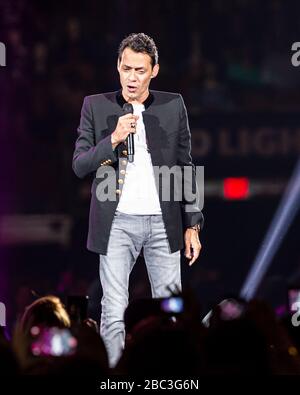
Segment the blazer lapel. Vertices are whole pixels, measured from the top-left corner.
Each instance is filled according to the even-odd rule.
[[[143,119],[145,127],[145,130],[148,148],[151,156],[152,161],[152,165],[155,166],[161,165],[165,162],[163,160],[162,149],[165,145],[165,137],[164,139],[165,134],[164,130],[160,127],[159,118],[152,112],[150,108],[143,112]]]

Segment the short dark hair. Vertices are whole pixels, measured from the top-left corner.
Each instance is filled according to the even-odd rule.
[[[125,48],[129,48],[134,51],[140,53],[146,53],[151,57],[151,61],[152,67],[158,63],[158,51],[155,43],[153,39],[147,35],[143,33],[132,33],[123,40],[120,45],[118,51],[118,59],[121,60],[122,54]]]

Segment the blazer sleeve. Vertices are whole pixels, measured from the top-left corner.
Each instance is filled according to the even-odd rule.
[[[82,105],[80,123],[78,129],[78,137],[75,144],[75,150],[73,156],[72,166],[75,173],[79,178],[83,178],[90,173],[95,171],[102,165],[111,164],[117,161],[117,156],[112,147],[111,140],[111,136],[109,135],[102,139],[96,144],[95,141],[95,131],[92,107],[90,101],[90,97],[85,97]]]
[[[177,164],[181,167],[182,175],[182,184],[183,188],[182,195],[181,207],[183,222],[185,228],[199,224],[203,229],[204,221],[204,217],[199,206],[200,198],[198,186],[196,180],[195,167],[192,162],[191,151],[191,136],[188,119],[186,108],[182,96],[179,94],[179,103],[180,119],[179,136],[178,147]],[[185,167],[186,171],[183,171]]]

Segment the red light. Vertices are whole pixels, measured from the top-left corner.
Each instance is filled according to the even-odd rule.
[[[247,199],[249,196],[249,179],[247,178],[243,177],[241,178],[228,178],[224,179],[223,192],[224,198],[230,200],[238,200]]]

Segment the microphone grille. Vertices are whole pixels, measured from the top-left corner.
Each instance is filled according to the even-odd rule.
[[[124,103],[123,108],[124,113],[126,114],[133,113],[133,105],[130,103]]]

